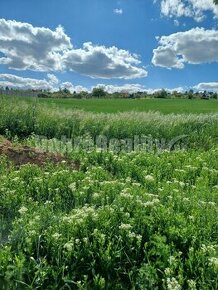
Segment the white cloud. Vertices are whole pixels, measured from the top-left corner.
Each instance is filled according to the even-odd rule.
[[[184,88],[182,87],[177,87],[175,88],[170,89],[168,88],[158,88],[148,89],[144,90],[149,94],[152,94],[162,91],[163,89],[168,92],[171,93],[175,92],[175,91],[179,93],[180,93],[184,92]]]
[[[7,64],[10,68],[20,70],[49,71],[61,70],[61,53],[66,50],[72,48],[70,39],[64,32],[63,28],[59,26],[55,31],[45,28],[33,27],[31,24],[8,20],[0,19],[0,51],[6,56],[0,59],[0,64]]]
[[[104,46],[95,46],[90,42],[84,44],[82,49],[78,49],[70,50],[66,52],[63,58],[63,64],[65,69],[75,71],[93,78],[103,78],[107,79],[114,78],[130,79],[135,78],[146,77],[147,73],[144,68],[136,67],[141,63],[137,55],[128,53],[128,51],[119,49],[115,46],[107,48]]]
[[[15,75],[9,74],[0,74],[0,87],[5,87],[7,86],[11,88],[18,89],[24,89],[45,90],[54,90],[55,86],[57,86],[59,82],[57,78],[54,75],[50,74],[47,75],[47,79],[37,79],[20,77]]]
[[[174,25],[177,26],[181,25],[180,24],[180,23],[176,18],[174,21]]]
[[[152,63],[156,66],[164,67],[169,68],[177,68],[182,69],[186,63],[193,64],[210,63],[218,61],[218,30],[206,30],[203,28],[195,28],[185,32],[180,32],[166,36],[162,36],[159,40],[159,47],[153,50],[153,56]]]
[[[50,83],[56,85],[60,82],[59,81],[58,79],[55,75],[51,74],[48,74],[47,76],[49,80]]]
[[[207,83],[199,83],[198,85],[194,86],[194,89],[201,91],[209,91],[218,92],[218,82],[209,82]]]
[[[60,87],[63,89],[65,88],[67,89],[72,93],[76,92],[77,93],[81,92],[82,91],[87,91],[88,93],[88,89],[82,86],[74,85],[70,82],[65,82],[63,83],[62,83]]]
[[[123,10],[118,8],[117,8],[113,10],[114,13],[118,15],[122,15],[123,14]]]
[[[143,85],[139,84],[125,84],[120,86],[118,85],[112,85],[98,84],[98,85],[94,87],[99,87],[103,88],[106,92],[111,93],[119,92],[130,93],[144,92],[148,94],[152,94],[160,91],[164,88],[156,88],[150,89],[152,88],[147,88]],[[165,88],[165,90],[170,93],[171,93],[175,91],[179,92],[183,92],[185,88],[179,87],[171,89]],[[94,88],[93,86],[92,89]]]
[[[60,26],[53,31],[47,28],[41,27],[34,27],[30,24],[2,19],[0,19],[0,53],[4,55],[2,58],[0,55],[0,64],[4,64],[13,69],[20,70],[28,70],[49,72],[69,70],[95,78],[109,78],[129,79],[147,77],[147,71],[138,65],[142,64],[138,56],[127,51],[113,46],[108,48],[104,46],[94,45],[90,42],[84,43],[82,48],[78,49],[74,48],[69,37],[65,33],[62,27]]]
[[[104,89],[106,92],[111,93],[119,92],[128,93],[135,93],[141,91],[139,92],[143,92],[147,89],[142,85],[138,84],[127,84],[119,86],[120,85],[111,85],[99,84],[95,87],[100,87]],[[94,88],[93,86],[92,90]]]
[[[21,77],[11,74],[0,74],[0,87],[4,87],[8,86],[9,88],[25,90],[29,89],[38,90],[43,90],[58,91],[60,87],[61,88],[63,89],[65,88],[69,90],[73,93],[74,92],[88,91],[88,89],[82,86],[76,85],[74,85],[70,82],[66,82],[60,83],[60,82],[56,76],[52,74],[48,74],[46,79],[35,79],[31,78]]]
[[[202,21],[205,17],[205,12],[212,12],[215,18],[218,18],[218,7],[214,4],[213,0],[161,0],[161,12],[164,16],[173,17],[189,17],[193,18],[198,22]]]

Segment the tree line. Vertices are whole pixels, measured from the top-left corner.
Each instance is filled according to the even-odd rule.
[[[141,99],[148,98],[169,99],[204,99],[209,100],[211,99],[218,100],[218,93],[214,92],[209,92],[205,91],[203,92],[195,91],[191,89],[185,92],[175,91],[170,92],[164,89],[158,90],[151,93],[144,91],[140,91],[132,93],[126,91],[116,92],[110,93],[106,91],[101,87],[96,87],[90,92],[85,91],[75,92],[77,91],[71,92],[66,88],[53,92],[45,90],[15,90],[7,88],[0,88],[0,95],[15,96],[26,96],[44,98],[63,98],[68,99],[72,98],[77,99],[88,99],[92,98],[107,99]]]

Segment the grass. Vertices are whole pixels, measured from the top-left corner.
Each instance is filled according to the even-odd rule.
[[[14,99],[2,98],[0,110],[0,134],[4,135],[7,134],[24,138],[29,136],[33,133],[51,138],[60,138],[65,135],[67,138],[88,135],[94,139],[100,135],[104,135],[109,139],[116,138],[120,139],[127,138],[133,138],[135,135],[140,136],[151,136],[160,140],[163,138],[169,141],[178,136],[185,135],[189,136],[190,145],[193,148],[207,148],[213,146],[217,140],[218,134],[218,113],[198,114],[162,114],[158,112],[136,112],[106,113],[97,113],[80,111],[71,109],[67,109],[62,106],[48,106],[48,100],[45,101],[46,105],[41,101],[33,104],[33,100],[27,99],[23,100],[18,98]]]
[[[169,114],[173,113],[178,114],[188,114],[193,113],[197,114],[202,113],[213,113],[218,112],[218,100],[197,100],[175,99],[136,99],[132,100],[128,99],[127,100],[123,99],[84,99],[80,100],[72,99],[38,99],[38,102],[44,105],[48,105],[50,107],[56,107],[57,109],[61,108],[69,110],[83,110],[88,112],[103,113],[112,113],[133,111],[140,112],[147,112],[151,111],[156,112],[160,112],[164,114]]]

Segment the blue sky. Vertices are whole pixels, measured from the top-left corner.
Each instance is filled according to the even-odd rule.
[[[206,0],[204,7],[195,6],[202,1],[164,0],[157,1],[149,0],[122,0],[118,1],[112,0],[51,0],[47,1],[41,0],[0,0],[0,19],[6,20],[0,24],[0,86],[5,84],[24,85],[25,78],[45,81],[42,85],[59,86],[65,84],[74,89],[82,87],[88,89],[99,84],[118,87],[137,85],[142,88],[148,89],[165,88],[173,89],[178,88],[188,89],[193,87],[200,89],[218,90],[218,38],[217,23],[218,11],[211,0]],[[34,28],[40,28],[40,35],[48,33],[42,29],[47,28],[53,33],[60,24],[63,29],[65,49],[58,48],[58,53],[62,55],[56,67],[49,66],[49,61],[53,62],[53,57],[57,58],[55,51],[51,59],[44,61],[40,53],[40,45],[37,46],[38,52],[34,54],[34,60],[30,55],[34,49],[30,48],[26,53],[30,62],[35,62],[31,66],[26,63],[21,65],[20,63],[25,57],[21,51],[21,31],[16,32],[18,22],[20,27],[26,23],[31,24],[29,37],[33,43],[42,41],[42,47],[47,51],[52,48],[44,47],[47,37],[42,36],[36,40],[32,37]],[[5,29],[6,25],[10,32],[10,42],[5,40]],[[54,75],[57,79],[51,84],[49,74]],[[82,46],[88,42],[93,43],[87,49]],[[22,44],[27,49],[29,44],[22,40]],[[15,52],[11,53],[13,42],[15,46]],[[110,52],[110,47],[115,47],[116,51]],[[124,52],[132,56],[131,60],[127,60],[128,56]],[[168,37],[160,42],[162,36]],[[65,54],[66,49],[71,52]],[[7,75],[18,76],[12,78]],[[1,61],[1,57],[7,60]]]

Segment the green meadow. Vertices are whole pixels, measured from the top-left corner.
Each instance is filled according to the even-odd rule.
[[[176,99],[117,99],[84,99],[80,100],[72,99],[39,99],[39,103],[47,104],[50,106],[55,106],[67,109],[74,109],[95,112],[113,113],[130,111],[143,112],[153,111],[156,112],[158,111],[164,114],[177,113],[203,113],[218,112],[218,100],[198,100]]]
[[[24,97],[8,97],[11,99],[11,103],[16,103],[23,102],[31,104],[29,105],[41,104],[50,108],[60,109],[75,110],[80,110],[88,112],[99,113],[114,113],[135,111],[136,112],[159,112],[163,114],[193,114],[210,113],[214,113],[218,112],[218,100],[184,99],[118,99],[98,99],[96,98],[84,99],[46,98]],[[2,102],[6,98],[4,97],[0,96]]]

